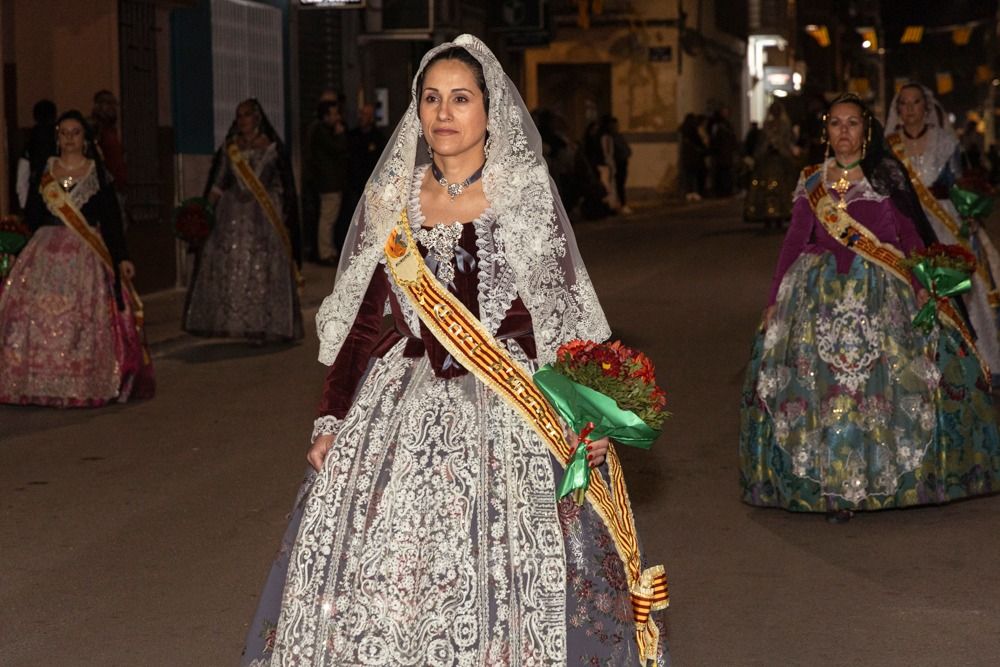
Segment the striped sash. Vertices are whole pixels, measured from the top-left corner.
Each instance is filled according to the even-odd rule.
[[[385,254],[393,279],[426,326],[453,357],[520,414],[539,436],[563,467],[567,466],[574,450],[565,439],[560,421],[529,375],[492,336],[465,306],[430,274],[416,244],[404,209],[400,222],[386,241]],[[613,446],[609,446],[607,461],[609,479],[605,480],[599,470],[594,470],[587,498],[608,529],[623,563],[632,601],[641,666],[655,665],[659,636],[657,627],[650,617],[650,612],[668,607],[669,597],[666,576],[663,566],[642,569],[632,511],[619,459]]]
[[[88,224],[85,217],[49,171],[45,171],[40,182],[40,191],[50,212],[62,221],[64,225],[79,237],[98,257],[113,277],[115,273],[114,262],[108,249],[97,229]],[[144,323],[143,304],[131,280],[124,275],[120,276],[123,290],[130,300],[137,328],[140,333]]]
[[[839,208],[830,196],[823,181],[821,165],[813,165],[802,170],[810,206],[827,233],[846,248],[884,269],[891,275],[911,286],[911,273],[905,264],[905,256],[897,247],[882,242],[865,226],[850,216],[846,209]],[[940,299],[938,303],[938,314],[943,323],[953,328],[960,334],[968,349],[979,361],[986,382],[990,383],[991,375],[988,367],[979,355],[971,333],[962,318],[955,310],[949,299]]]
[[[960,223],[953,217],[922,181],[905,152],[904,142],[898,133],[892,133],[886,137],[889,144],[895,154],[906,168],[910,180],[914,187],[919,200],[924,210],[935,218],[947,229],[951,232],[961,246],[978,257],[982,255],[975,250],[970,243],[970,239],[963,235]],[[1000,294],[993,280],[985,261],[977,261],[976,272],[988,288],[987,295],[989,305],[995,309],[1000,307]]]
[[[290,236],[281,215],[268,194],[266,189],[240,151],[235,141],[231,141],[226,145],[226,150],[237,176],[254,196],[280,239],[285,249],[296,285],[301,288],[304,284],[304,280],[300,273],[296,262]]]

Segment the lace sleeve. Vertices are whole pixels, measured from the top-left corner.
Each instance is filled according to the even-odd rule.
[[[336,435],[339,431],[344,421],[331,415],[324,415],[315,420],[310,442],[314,443],[316,439],[322,435],[327,435],[331,434]]]

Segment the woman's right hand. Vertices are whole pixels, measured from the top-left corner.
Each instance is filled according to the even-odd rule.
[[[307,454],[307,461],[318,473],[321,469],[324,461],[330,449],[334,445],[335,436],[332,434],[327,434],[316,437]]]

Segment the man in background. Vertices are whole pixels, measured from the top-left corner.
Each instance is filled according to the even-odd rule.
[[[324,101],[319,104],[317,113],[320,123],[310,137],[307,175],[311,186],[319,196],[319,213],[317,227],[317,247],[318,263],[334,267],[337,260],[338,252],[334,242],[335,227],[342,207],[344,191],[347,184],[347,167],[348,153],[347,136],[338,101]]]
[[[355,210],[361,198],[366,184],[381,156],[386,144],[386,137],[375,124],[375,106],[368,102],[358,109],[358,125],[347,133],[350,170],[347,175],[347,188],[345,192],[344,201],[336,227],[334,242],[338,250],[341,250]]]

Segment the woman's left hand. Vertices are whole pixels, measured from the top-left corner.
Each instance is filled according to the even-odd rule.
[[[930,295],[926,288],[920,288],[917,292],[916,296],[917,302],[918,307],[923,307],[930,299]]]
[[[123,260],[120,264],[121,275],[125,278],[129,280],[133,279],[135,275],[135,268],[132,262],[128,260]]]
[[[609,438],[605,437],[598,440],[590,442],[587,446],[588,457],[587,455],[589,467],[594,468],[600,466],[605,460],[609,445]],[[570,431],[568,435],[567,440],[574,452],[579,443],[579,436],[574,432]]]

